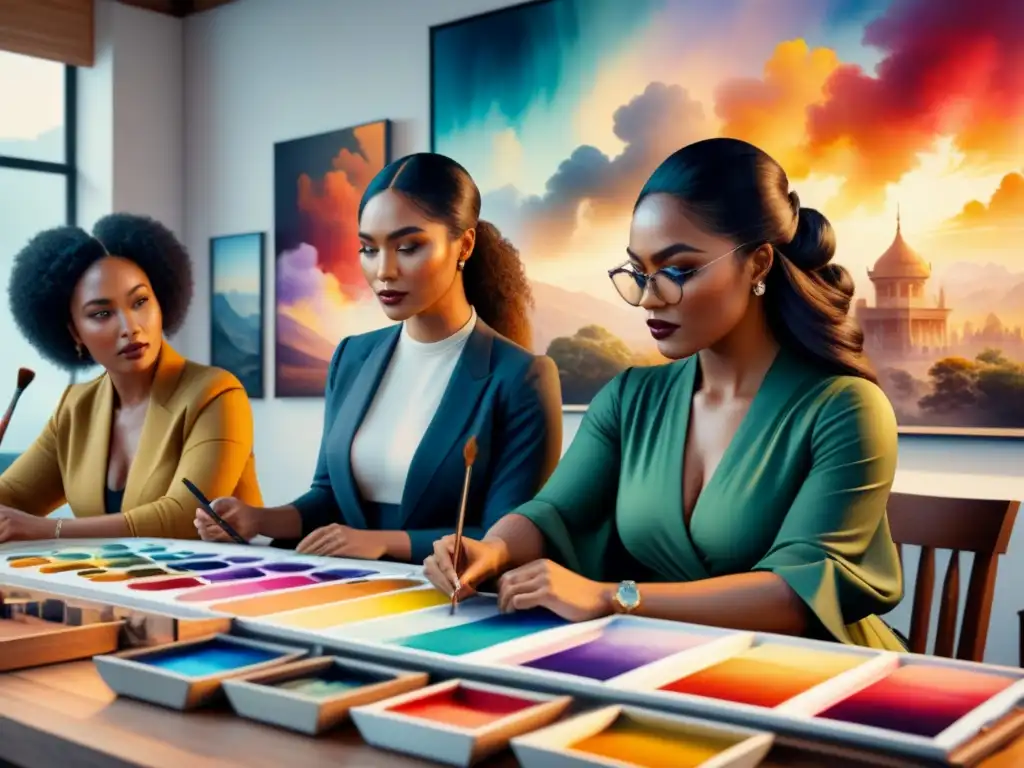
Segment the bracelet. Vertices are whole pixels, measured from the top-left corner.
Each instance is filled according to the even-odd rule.
[[[54,539],[60,539],[62,524],[63,520],[62,518],[57,520],[55,530]]]

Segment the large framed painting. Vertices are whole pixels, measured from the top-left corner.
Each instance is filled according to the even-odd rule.
[[[431,29],[431,147],[464,163],[482,189],[484,215],[520,248],[535,295],[534,350],[548,353],[559,365],[566,408],[585,407],[598,389],[624,367],[660,362],[644,323],[644,311],[621,303],[606,272],[624,260],[632,205],[647,175],[671,152],[695,140],[725,135],[753,142],[782,162],[803,204],[826,213],[838,233],[837,261],[849,269],[857,281],[854,307],[872,359],[905,431],[999,433],[1024,429],[1024,113],[1019,92],[1023,17],[1002,3],[966,3],[959,0],[854,0],[832,3],[780,0],[761,7],[746,0],[542,0]]]
[[[233,373],[241,382],[250,398],[262,398],[264,394],[264,314],[265,232],[256,232],[210,238],[211,332],[211,364]]]
[[[343,337],[379,328],[388,323],[364,281],[359,264],[357,226],[359,201],[369,182],[390,160],[390,121],[382,120],[345,129],[274,144],[275,265],[275,394],[278,398],[323,396],[328,366],[335,348]]]

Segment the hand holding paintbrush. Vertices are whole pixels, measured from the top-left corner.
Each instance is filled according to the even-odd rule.
[[[453,566],[457,574],[459,569],[462,550],[462,541],[472,470],[477,453],[477,444],[475,436],[471,436],[464,446],[465,476],[456,529],[453,557]],[[456,584],[451,596],[451,602],[450,615],[454,615],[457,607],[457,596],[460,586]]]

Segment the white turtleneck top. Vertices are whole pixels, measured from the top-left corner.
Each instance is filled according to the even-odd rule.
[[[456,365],[476,324],[477,318],[475,310],[466,325],[449,337],[438,342],[424,343],[411,338],[404,323],[390,362],[368,411],[353,440],[350,458],[354,479],[363,498],[371,503],[396,505],[401,503],[407,477],[414,455],[441,401]]]

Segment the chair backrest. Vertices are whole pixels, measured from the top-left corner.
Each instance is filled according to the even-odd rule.
[[[910,650],[915,653],[926,653],[935,581],[935,550],[950,550],[951,554],[942,585],[938,622],[933,655],[953,658],[960,589],[960,552],[974,553],[965,607],[956,650],[956,658],[982,662],[988,633],[999,556],[1006,553],[1020,502],[937,497],[892,493],[888,505],[888,515],[893,537],[899,546],[901,559],[904,545],[920,546],[921,550],[913,601],[910,636]]]
[[[6,453],[0,452],[0,475],[17,459],[20,454],[16,453]]]

